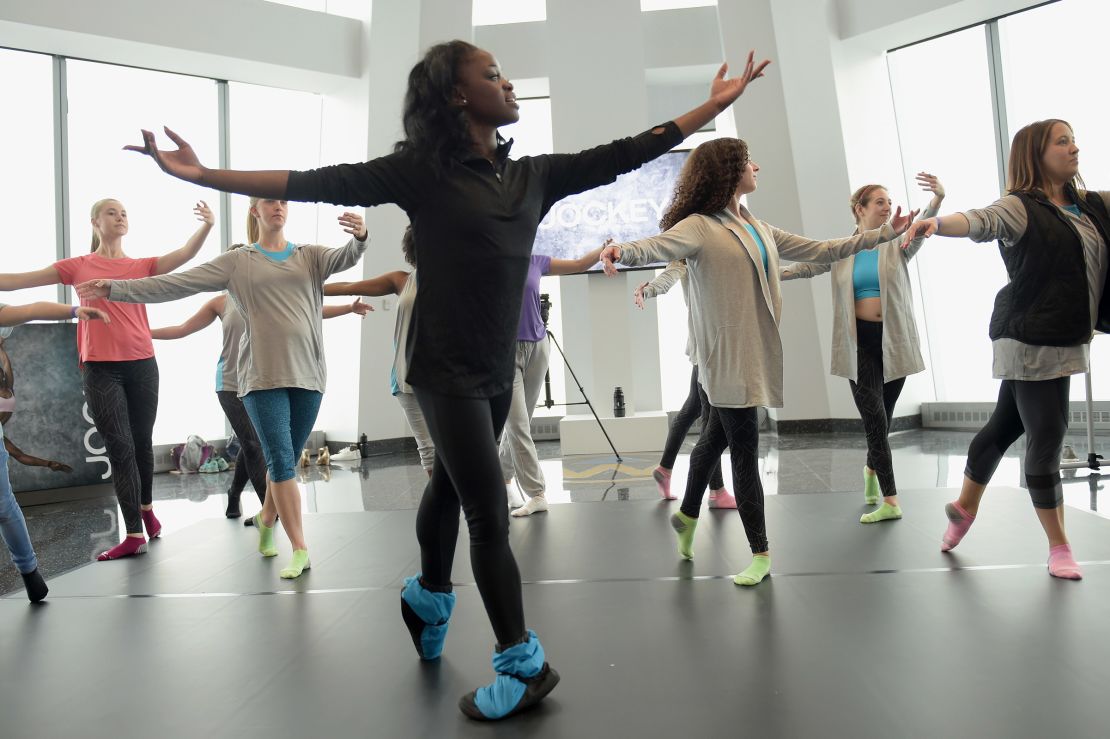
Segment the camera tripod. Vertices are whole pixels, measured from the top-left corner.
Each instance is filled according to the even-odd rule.
[[[552,398],[551,389],[550,368],[546,372],[544,382],[545,398],[541,405],[548,409],[556,405],[567,407],[574,405],[587,405],[604,436],[618,462],[623,462],[622,458],[611,439],[561,346],[548,326],[549,313],[552,305],[548,294],[544,293],[540,295],[541,316],[546,334],[558,351],[562,359],[584,400],[581,402],[556,404]]]

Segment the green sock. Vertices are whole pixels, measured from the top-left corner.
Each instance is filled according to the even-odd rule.
[[[902,512],[900,506],[896,505],[891,505],[884,501],[881,507],[869,513],[862,515],[860,519],[860,523],[874,523],[886,520],[896,520],[902,518]]]
[[[254,522],[259,534],[259,540],[258,551],[265,557],[272,557],[277,556],[278,552],[274,543],[274,527],[267,527],[262,522],[262,515],[260,511],[254,518]]]
[[[869,472],[865,466],[864,471],[864,483],[865,502],[869,505],[877,505],[880,501],[882,497],[877,476],[873,471]]]
[[[753,586],[758,584],[766,577],[770,574],[771,562],[769,555],[754,555],[751,564],[742,572],[734,576],[733,581],[736,585],[747,586]]]
[[[682,558],[688,560],[693,558],[692,546],[695,530],[697,525],[698,519],[690,517],[680,511],[671,516],[670,522],[678,537],[678,552]]]
[[[311,568],[307,550],[301,549],[293,551],[293,557],[290,565],[282,569],[279,574],[282,579],[294,579],[300,576],[303,571]]]

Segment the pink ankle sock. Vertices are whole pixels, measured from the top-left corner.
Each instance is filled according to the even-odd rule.
[[[1048,566],[1049,574],[1058,578],[1074,580],[1082,579],[1082,572],[1074,558],[1069,545],[1064,544],[1051,547],[1049,553]]]
[[[141,510],[141,515],[147,535],[150,539],[157,538],[160,534],[161,530],[161,526],[160,522],[155,515],[152,508],[151,510]]]
[[[657,467],[653,472],[653,477],[657,484],[658,489],[661,496],[664,500],[674,500],[678,497],[670,493],[670,486],[672,474],[670,470],[666,470],[661,467]]]
[[[967,533],[976,518],[971,515],[955,501],[945,505],[945,512],[950,521],[942,539],[941,551],[946,552],[956,547]]]
[[[102,561],[112,560],[147,552],[146,542],[145,538],[126,536],[123,541],[110,549],[98,555],[97,560]]]

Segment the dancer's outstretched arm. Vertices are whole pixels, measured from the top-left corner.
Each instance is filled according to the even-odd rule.
[[[181,324],[174,326],[159,328],[151,330],[151,338],[158,340],[173,340],[186,337],[212,324],[223,312],[227,295],[220,295],[209,300],[191,317]]]
[[[47,302],[37,302],[32,304],[22,305],[7,305],[0,308],[0,326],[16,326],[27,322],[39,320],[65,321],[75,317],[79,320],[103,320],[106,324],[111,322],[107,313],[99,309],[80,306],[75,311],[73,306],[63,304]]]
[[[214,214],[202,199],[194,207],[194,214],[202,224],[194,234],[190,236],[185,245],[164,255],[158,259],[154,274],[159,275],[166,274],[179,268],[196,256],[210,232],[215,222]]]

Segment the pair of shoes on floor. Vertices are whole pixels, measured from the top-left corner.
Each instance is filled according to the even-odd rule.
[[[517,643],[495,649],[492,662],[496,677],[494,682],[465,695],[459,702],[460,710],[473,720],[490,721],[507,718],[537,705],[559,683],[559,675],[546,663],[544,650],[534,631],[529,630]],[[432,590],[424,585],[419,574],[406,579],[401,594],[402,617],[409,631],[418,654],[422,660],[436,660],[442,654],[450,617],[455,604],[455,595],[448,587]]]
[[[312,463],[311,458],[309,452],[307,448],[302,450],[298,463],[299,467],[309,467]]]
[[[323,447],[318,450],[316,464],[320,466],[329,466],[331,457],[328,447]]]
[[[330,457],[331,461],[354,461],[361,460],[361,453],[357,445],[353,444],[331,455]]]
[[[227,461],[221,457],[216,456],[209,459],[198,468],[198,473],[217,473],[227,471],[229,468]]]

